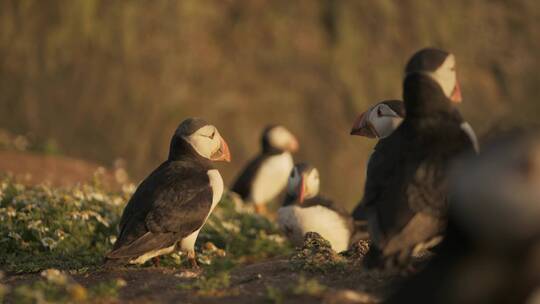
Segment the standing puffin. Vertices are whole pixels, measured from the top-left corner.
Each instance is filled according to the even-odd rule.
[[[106,264],[141,264],[152,258],[179,250],[186,252],[192,267],[197,268],[194,247],[199,231],[221,198],[223,191],[223,183],[220,173],[211,166],[213,161],[230,161],[230,153],[226,143],[219,133],[216,127],[199,118],[190,118],[183,121],[176,130],[171,140],[168,159],[150,174],[139,186],[124,209],[120,223],[120,232],[112,251],[106,255]]]
[[[245,167],[232,186],[231,190],[239,195],[243,200],[253,204],[257,213],[262,214],[266,214],[266,204],[277,197],[283,190],[286,186],[288,177],[294,165],[293,159],[291,153],[297,151],[298,147],[298,143],[294,135],[284,127],[279,125],[275,125],[266,127],[262,135],[262,152],[257,156]]]
[[[406,110],[406,115],[403,121],[395,131],[379,143],[369,162],[363,200],[366,210],[372,245],[364,261],[366,267],[382,267],[390,265],[405,266],[413,254],[424,251],[440,240],[446,224],[447,202],[447,173],[450,162],[457,156],[474,148],[468,136],[461,127],[462,119],[453,103],[461,102],[461,95],[456,73],[456,64],[454,55],[440,49],[428,48],[415,53],[406,66],[406,75],[403,86],[403,98]]]
[[[278,222],[280,227],[291,241],[297,246],[302,246],[305,234],[308,232],[316,232],[329,241],[333,250],[337,252],[344,251],[348,249],[353,228],[352,219],[348,213],[334,205],[332,201],[318,195],[320,182],[319,177],[319,173],[317,169],[309,165],[301,163],[296,165],[291,172],[288,182],[287,189],[287,193],[283,205],[278,211]]]
[[[401,287],[386,303],[461,303],[465,304],[480,303],[538,303],[540,297],[540,133],[536,132],[528,132],[512,131],[487,144],[479,157],[469,156],[457,161],[450,176],[450,189],[452,197],[449,213],[449,220],[445,238],[438,249],[438,253],[425,269],[405,282]]]
[[[369,138],[376,138],[382,140],[390,135],[401,123],[405,115],[405,108],[404,103],[400,100],[386,100],[376,104],[368,109],[367,111],[359,115],[352,127],[350,134],[353,135],[363,136]],[[477,137],[473,129],[468,122],[462,120],[461,127],[463,130],[469,137],[473,145],[476,152],[479,153],[479,145]],[[353,212],[353,218],[356,220],[365,220],[365,208],[361,201],[355,208]],[[365,168],[369,168],[369,159],[368,158],[368,164]],[[455,115],[461,115],[458,111]],[[376,150],[377,146],[373,149]]]

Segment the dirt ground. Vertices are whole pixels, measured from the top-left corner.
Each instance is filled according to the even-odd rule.
[[[186,271],[161,267],[131,268],[94,272],[72,276],[76,281],[87,288],[104,281],[115,279],[123,279],[128,284],[120,290],[118,300],[106,300],[105,303],[253,303],[272,303],[268,296],[267,288],[270,286],[283,291],[283,303],[377,303],[391,288],[394,278],[373,273],[352,272],[348,274],[302,274],[309,279],[314,278],[327,287],[326,291],[320,295],[315,296],[305,295],[296,295],[290,292],[291,288],[296,285],[301,274],[291,271],[287,259],[275,259],[238,267],[231,272],[231,283],[229,288],[218,291],[211,295],[201,294],[195,290],[183,289],[181,285],[188,285],[195,279],[183,277]],[[23,284],[27,284],[39,279],[39,274],[27,274],[23,275],[6,275],[3,283],[13,287]],[[6,298],[8,304],[11,299]]]
[[[79,183],[91,182],[95,174],[99,169],[102,173],[103,184],[112,189],[118,189],[119,185],[113,171],[109,169],[105,169],[98,164],[79,159],[62,156],[44,155],[36,154],[28,152],[12,151],[0,151],[0,173],[4,174],[8,173],[13,175],[16,180],[24,184],[31,185],[38,184],[44,182],[51,184],[53,186],[59,186],[66,187],[73,186]]]

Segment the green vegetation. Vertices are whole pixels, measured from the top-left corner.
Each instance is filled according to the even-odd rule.
[[[0,180],[0,264],[3,270],[10,272],[35,272],[46,268],[79,269],[98,265],[115,240],[118,222],[123,206],[134,188],[126,187],[122,193],[108,193],[102,189],[98,181],[92,185],[82,185],[69,189],[53,188],[43,185],[30,187],[15,183],[10,178]]]
[[[49,187],[44,185],[26,186],[19,184],[8,178],[2,178],[0,182],[0,269],[11,273],[37,272],[45,269],[50,269],[43,272],[48,281],[41,280],[29,285],[24,285],[14,290],[16,296],[23,300],[52,299],[56,301],[68,301],[81,293],[85,295],[115,297],[118,289],[115,284],[104,282],[84,291],[63,272],[68,270],[72,273],[81,273],[99,268],[105,253],[110,250],[115,240],[119,218],[125,204],[134,190],[133,185],[124,185],[122,192],[114,193],[105,191],[97,177],[93,184],[81,185],[70,189]],[[231,200],[226,197],[214,212],[201,232],[197,245],[198,261],[204,271],[192,284],[181,286],[206,295],[214,294],[228,287],[230,283],[230,270],[239,264],[291,253],[292,249],[288,242],[278,234],[277,227],[265,218],[249,213],[236,211]],[[181,268],[188,266],[186,261],[176,252],[162,259],[162,265],[166,267]],[[6,291],[0,287],[0,297]]]
[[[54,188],[43,185],[29,186],[18,184],[9,178],[0,179],[0,264],[5,271],[21,273],[38,271],[48,268],[53,268],[85,271],[89,267],[95,267],[100,264],[105,253],[110,249],[116,238],[118,221],[125,204],[134,190],[133,186],[125,185],[122,192],[113,193],[103,190],[98,179],[94,184],[81,185],[70,189]],[[197,245],[198,260],[201,265],[222,270],[231,269],[235,264],[291,253],[291,246],[279,235],[276,226],[265,218],[249,213],[235,212],[232,202],[225,198],[209,219],[201,232]],[[163,260],[165,266],[182,267],[182,259],[177,253]]]

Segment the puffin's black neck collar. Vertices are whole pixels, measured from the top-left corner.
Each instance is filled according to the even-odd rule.
[[[274,147],[264,138],[263,137],[262,144],[262,152],[263,154],[276,155],[285,152],[284,150]]]
[[[298,197],[296,194],[291,194],[287,191],[284,201],[283,206],[288,206],[292,205],[297,201]]]
[[[455,112],[455,108],[452,106],[451,102],[445,95],[441,88],[432,78],[427,75],[419,73],[412,73],[405,78],[403,88],[403,95],[406,111],[406,119],[410,121],[416,119],[429,118],[437,115],[443,113],[449,114]]]

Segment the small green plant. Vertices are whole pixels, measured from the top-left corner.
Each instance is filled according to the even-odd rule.
[[[284,301],[285,296],[283,292],[278,288],[271,286],[267,285],[269,286],[266,286],[266,296],[267,300],[273,303],[278,304],[282,304]]]
[[[104,255],[111,247],[116,237],[118,223],[122,209],[132,192],[132,187],[126,187],[125,191],[118,193],[110,193],[102,189],[97,183],[78,186],[70,189],[48,187],[47,185],[27,186],[16,183],[8,178],[0,179],[0,263],[5,271],[16,272],[35,272],[46,268],[75,269],[96,265],[100,263]]]

